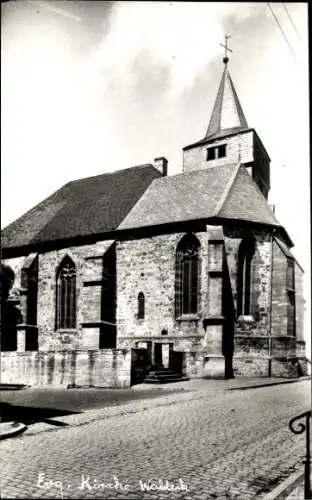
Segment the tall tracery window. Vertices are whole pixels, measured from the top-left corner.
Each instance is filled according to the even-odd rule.
[[[198,312],[199,296],[199,256],[200,244],[198,240],[195,236],[190,234],[183,237],[177,248],[176,255],[176,266],[175,289],[175,309],[177,317],[188,314],[194,314]]]
[[[287,258],[287,273],[286,282],[287,304],[287,335],[292,336],[296,336],[296,330],[295,299],[295,277],[294,260],[291,258]]]
[[[72,329],[76,328],[76,268],[74,263],[67,255],[62,261],[57,271],[56,284],[56,330],[63,329]]]
[[[141,291],[138,295],[138,316],[137,314],[138,319],[144,319],[145,315],[145,298],[143,293]]]
[[[252,285],[251,280],[252,272],[252,261],[255,251],[255,241],[253,237],[248,237],[243,240],[240,246],[238,256],[238,268],[237,291],[237,315],[251,315],[251,299]]]
[[[25,316],[24,320],[27,325],[33,326],[37,325],[37,312],[38,290],[38,254],[30,254],[26,259],[23,265],[21,272],[21,285],[24,291],[27,295]]]

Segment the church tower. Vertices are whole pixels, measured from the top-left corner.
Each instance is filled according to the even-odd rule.
[[[267,200],[270,187],[270,158],[259,137],[254,129],[249,127],[229,72],[227,52],[231,50],[227,46],[227,35],[225,45],[224,69],[205,137],[199,141],[183,148],[183,172],[188,173],[195,170],[212,168],[231,163],[235,164],[240,163],[245,166],[247,170],[254,180]]]

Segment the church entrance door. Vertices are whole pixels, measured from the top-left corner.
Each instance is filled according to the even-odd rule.
[[[157,365],[161,365],[163,364],[162,351],[162,343],[155,343],[154,346],[154,364]]]
[[[157,365],[161,365],[166,368],[168,368],[170,363],[171,352],[173,351],[173,343],[159,342],[155,342],[154,347],[154,364]]]

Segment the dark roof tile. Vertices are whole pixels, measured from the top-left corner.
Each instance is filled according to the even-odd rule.
[[[156,179],[149,187],[117,229],[131,229],[157,225],[218,217],[224,219],[238,219],[243,221],[252,222],[276,226],[280,226],[266,200],[253,180],[244,167],[236,164],[230,164],[187,173]]]
[[[264,196],[244,166],[241,166],[238,171],[235,177],[227,195],[217,215],[222,218],[235,219],[267,224],[275,226],[280,226],[273,212]]]
[[[114,172],[78,180],[68,183],[45,200],[3,229],[1,236],[2,248],[13,248],[27,245],[112,231],[116,229],[142,195],[152,181],[162,175],[151,165],[147,164]]]

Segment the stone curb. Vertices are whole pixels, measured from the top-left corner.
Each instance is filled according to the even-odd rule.
[[[304,479],[304,470],[294,473],[285,480],[278,486],[268,494],[261,499],[263,500],[281,500],[286,498]]]
[[[20,434],[25,431],[27,428],[26,424],[15,422],[2,422],[4,423],[0,423],[0,440],[8,438],[13,437]]]
[[[306,380],[311,380],[311,376],[306,376],[298,378],[294,379],[280,380],[270,382],[266,382],[262,384],[260,383],[253,385],[249,385],[238,387],[227,388],[226,390],[231,390],[229,391],[236,390],[244,390],[257,388],[269,386],[279,385],[291,383],[294,383]]]

